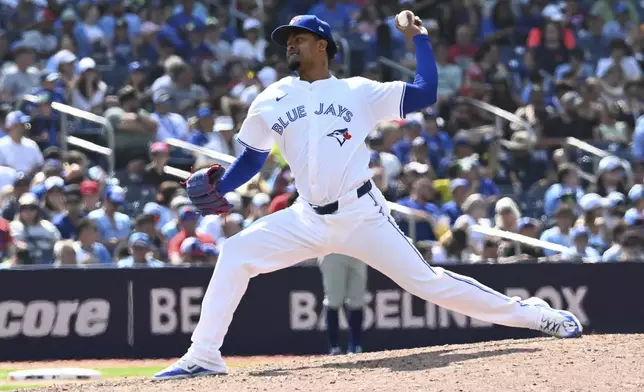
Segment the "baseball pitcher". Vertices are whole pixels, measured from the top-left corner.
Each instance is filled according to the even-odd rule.
[[[154,376],[160,380],[228,373],[220,349],[233,315],[252,277],[291,266],[301,261],[335,253],[344,254],[361,260],[388,276],[408,292],[442,307],[491,323],[537,330],[562,338],[579,337],[583,327],[573,313],[553,309],[540,299],[510,298],[470,278],[429,265],[394,223],[384,198],[372,182],[365,138],[378,122],[400,118],[434,104],[437,98],[437,67],[427,33],[420,20],[407,10],[396,17],[397,28],[415,43],[417,69],[414,83],[395,82],[381,83],[359,77],[338,79],[330,74],[328,64],[337,52],[329,24],[311,15],[296,16],[288,25],[278,27],[272,34],[273,41],[285,47],[289,67],[300,76],[286,77],[266,88],[253,102],[238,136],[245,150],[226,171],[217,165],[195,172],[187,181],[187,191],[194,204],[204,214],[222,214],[231,210],[223,195],[244,184],[261,169],[275,141],[292,170],[300,197],[291,207],[262,218],[249,227],[226,241],[203,300],[200,320],[192,336],[192,345],[182,358]]]

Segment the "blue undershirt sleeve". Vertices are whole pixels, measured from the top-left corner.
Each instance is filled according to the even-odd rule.
[[[223,194],[233,191],[247,182],[261,170],[270,152],[261,152],[246,148],[242,153],[231,165],[226,171],[223,176],[217,187],[217,191],[222,194]]]
[[[438,71],[432,48],[427,35],[418,35],[413,38],[414,39],[417,67],[415,78],[413,84],[407,83],[404,91],[403,102],[403,113],[406,114],[418,111],[433,105],[437,101]]]

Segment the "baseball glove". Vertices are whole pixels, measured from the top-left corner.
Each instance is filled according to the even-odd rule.
[[[219,164],[215,164],[209,168],[200,169],[192,174],[185,182],[188,195],[189,198],[202,215],[219,214],[225,214],[231,212],[232,205],[226,200],[224,196],[219,193],[216,188],[222,177],[226,169]]]

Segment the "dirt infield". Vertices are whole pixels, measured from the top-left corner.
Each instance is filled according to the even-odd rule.
[[[644,391],[644,335],[595,335],[573,340],[558,340],[551,338],[480,343],[476,344],[444,346],[406,350],[370,353],[348,356],[273,360],[268,364],[254,365],[233,369],[231,375],[165,382],[158,382],[138,378],[80,384],[56,385],[36,390],[40,392],[126,392],[237,391],[330,391],[337,392],[400,391],[518,392],[547,391],[567,392]]]

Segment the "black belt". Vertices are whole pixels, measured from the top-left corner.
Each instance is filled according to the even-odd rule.
[[[327,215],[335,213],[338,209],[340,204],[336,201],[322,206],[317,206],[311,205],[315,212],[320,215]],[[372,189],[372,185],[371,181],[367,181],[356,190],[358,199],[367,194]]]

